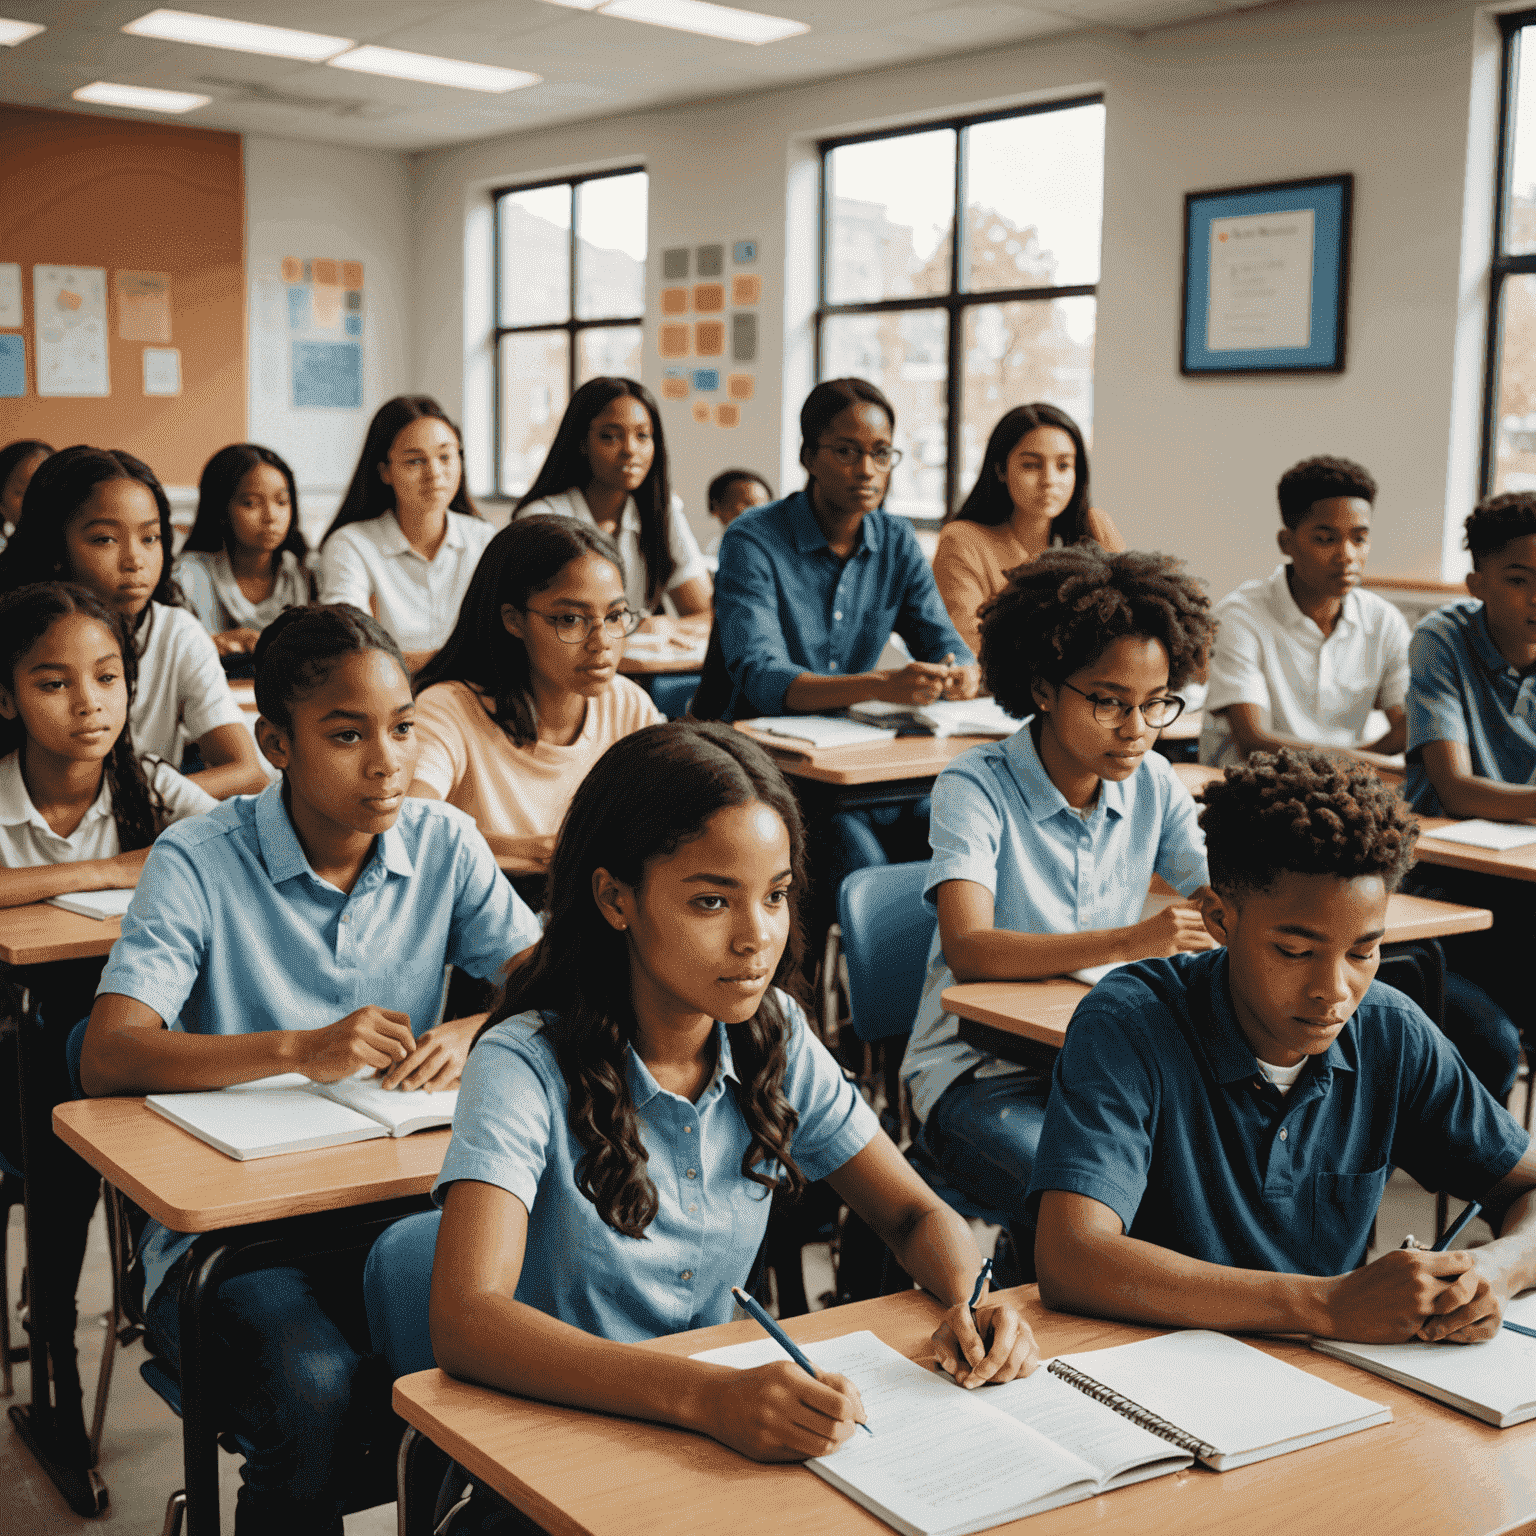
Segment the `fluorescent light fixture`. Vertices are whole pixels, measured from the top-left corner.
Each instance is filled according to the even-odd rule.
[[[529,72],[370,45],[363,45],[328,61],[331,67],[370,74],[491,93],[503,93],[540,83],[542,76]]]
[[[236,51],[315,62],[322,62],[355,46],[353,39],[316,34],[297,30],[168,9],[155,9],[120,28],[125,33]]]
[[[599,8],[603,15],[754,45],[779,41],[810,31],[808,24],[786,18],[710,3],[705,0],[607,0]]]
[[[46,30],[45,26],[31,22],[0,18],[0,46],[13,47]]]
[[[73,99],[87,103],[169,113],[185,113],[208,104],[213,99],[205,95],[98,81],[72,92]]]

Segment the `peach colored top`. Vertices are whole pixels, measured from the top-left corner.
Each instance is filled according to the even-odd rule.
[[[521,748],[494,722],[475,689],[459,681],[439,683],[424,690],[417,700],[416,729],[421,749],[414,774],[451,804],[470,814],[482,831],[520,838],[556,834],[566,809],[587,772],[607,748],[627,734],[665,719],[647,693],[626,678],[618,675],[599,696],[589,699],[582,732],[569,746],[540,742]]]
[[[994,527],[966,521],[954,521],[942,528],[932,565],[937,587],[955,628],[978,659],[981,650],[977,609],[1006,586],[1008,572],[1034,557],[1016,537],[1008,521]],[[1091,507],[1085,516],[1088,534],[1110,553],[1124,552],[1126,543],[1107,514]]]

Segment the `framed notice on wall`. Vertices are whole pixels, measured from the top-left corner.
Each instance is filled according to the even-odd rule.
[[[1186,194],[1180,369],[1186,376],[1344,371],[1353,177],[1346,174]]]

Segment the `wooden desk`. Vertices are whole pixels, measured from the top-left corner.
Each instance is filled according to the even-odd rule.
[[[821,749],[770,735],[746,720],[735,727],[768,750],[789,777],[841,789],[879,784],[930,781],[961,753],[994,738],[907,736],[860,745]]]
[[[1173,768],[1176,775],[1192,795],[1197,796],[1206,784],[1224,777],[1221,769],[1195,763],[1175,763]]]
[[[704,658],[704,648],[700,646],[677,650],[676,654],[658,654],[650,653],[634,656],[626,654],[618,666],[619,673],[629,676],[649,676],[700,673]]]
[[[117,917],[101,920],[69,912],[44,902],[0,909],[0,961],[11,966],[28,966],[69,960],[98,958],[107,954],[120,935],[121,923]]]
[[[1362,1536],[1484,1536],[1536,1529],[1536,1422],[1502,1431],[1300,1345],[1251,1338],[1244,1341],[1308,1372],[1393,1409],[1394,1422],[1234,1471],[1216,1473],[1197,1467],[997,1528],[1014,1536],[1233,1536],[1292,1536],[1334,1529]],[[890,1528],[804,1468],[754,1464],[702,1435],[505,1396],[429,1370],[396,1381],[393,1404],[407,1422],[556,1536],[697,1536],[729,1530],[735,1536],[842,1536],[846,1533],[889,1533]],[[932,1361],[929,1337],[942,1311],[928,1295],[914,1291],[798,1317],[784,1325],[792,1337],[809,1342],[868,1328],[911,1359]],[[1018,1292],[1044,1355],[1109,1347],[1165,1331],[1052,1313],[1041,1306],[1034,1286]],[[762,1336],[745,1321],[660,1339],[641,1347],[681,1356]]]
[[[1421,831],[1416,853],[1419,862],[1464,870],[1479,874],[1525,881],[1536,881],[1536,843],[1505,851],[1476,848],[1464,844],[1440,842],[1434,836],[1435,831],[1456,826],[1456,819],[1441,817],[1420,817],[1419,822]]]

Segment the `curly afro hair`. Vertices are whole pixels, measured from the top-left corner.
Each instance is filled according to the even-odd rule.
[[[1212,887],[1223,893],[1269,890],[1283,871],[1335,875],[1345,880],[1379,874],[1389,892],[1396,888],[1413,861],[1419,826],[1404,801],[1367,766],[1321,752],[1285,748],[1275,754],[1253,753],[1244,764],[1227,768],[1224,779],[1206,785],[1200,823],[1205,832]]]
[[[1102,655],[1114,641],[1131,635],[1159,640],[1169,656],[1169,688],[1177,691],[1200,668],[1215,634],[1208,596],[1174,557],[1145,552],[1108,553],[1092,542],[1048,550],[1009,573],[1009,584],[981,609],[981,666],[986,685],[1006,712],[1020,720],[1036,712],[1033,688],[1037,681],[1057,686]]]
[[[1516,539],[1536,534],[1536,492],[1521,491],[1504,493],[1483,498],[1465,521],[1463,545],[1471,554],[1475,568],[1485,556],[1496,554]]]
[[[1282,521],[1287,528],[1296,529],[1316,502],[1336,498],[1359,498],[1373,505],[1379,489],[1371,473],[1357,462],[1343,458],[1324,455],[1305,460],[1293,466],[1282,475],[1277,490]]]

